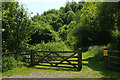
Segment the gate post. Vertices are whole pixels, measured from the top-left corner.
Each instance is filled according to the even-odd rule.
[[[82,68],[82,51],[81,53],[82,49],[80,47],[78,50],[78,70],[81,70]]]
[[[35,55],[34,50],[31,50],[31,57],[30,55],[31,59],[31,64],[29,65],[34,66],[35,60]]]
[[[109,58],[108,53],[108,49],[104,49],[104,65],[105,69],[109,69]]]

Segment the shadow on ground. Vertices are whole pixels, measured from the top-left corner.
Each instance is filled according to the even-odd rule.
[[[71,71],[78,72],[81,71],[76,68],[68,68],[56,67],[49,67],[39,66],[35,66],[32,68],[39,69],[48,70],[61,71]]]
[[[120,78],[120,71],[108,70],[107,71],[104,67],[104,57],[100,55],[96,54],[98,55],[96,55],[93,57],[85,59],[82,60],[84,61],[88,61],[88,63],[83,63],[83,65],[85,65],[91,68],[95,71],[100,71],[103,76],[104,74],[104,78]],[[101,57],[100,58],[100,56],[101,56]]]

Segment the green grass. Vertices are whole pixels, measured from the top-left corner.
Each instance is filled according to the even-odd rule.
[[[10,76],[15,75],[13,76],[22,75],[33,75],[31,74],[37,75],[52,74],[57,77],[59,77],[60,74],[62,77],[63,78],[118,78],[120,76],[120,72],[118,72],[107,70],[104,69],[104,62],[102,61],[105,61],[101,59],[104,59],[98,56],[100,55],[94,55],[88,51],[86,53],[85,51],[82,55],[83,57],[83,65],[81,71],[77,71],[77,70],[73,68],[74,69],[66,68],[50,67],[40,66],[36,66],[29,68],[28,67],[16,68],[12,70],[6,71],[8,72],[3,72],[2,76]]]

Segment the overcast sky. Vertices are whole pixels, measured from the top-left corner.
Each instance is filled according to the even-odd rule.
[[[28,10],[29,14],[31,12],[35,13],[31,16],[38,14],[37,13],[37,11],[40,15],[41,14],[45,11],[47,11],[51,9],[58,9],[62,6],[66,6],[65,5],[67,1],[73,1],[71,0],[19,0],[19,2],[21,2],[27,6],[24,7],[29,9]],[[81,0],[74,0],[75,2],[79,2]]]

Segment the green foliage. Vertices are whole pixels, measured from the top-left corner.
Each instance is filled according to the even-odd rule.
[[[53,41],[59,41],[60,39],[56,31],[58,31],[59,27],[61,27],[63,24],[63,20],[57,16],[60,16],[58,15],[58,11],[53,9],[51,10],[50,10],[46,12],[45,12],[40,16],[41,15],[37,15],[33,17],[32,18],[33,24],[32,22],[33,26],[34,30],[35,30],[31,37],[31,39],[28,43],[32,45],[35,44],[41,43],[43,41],[46,43]]]
[[[107,45],[107,49],[110,50],[120,50],[118,46],[118,43],[110,43],[108,44]]]
[[[68,11],[65,16],[66,20],[66,24],[69,24],[72,20],[73,22],[74,16],[75,18],[75,13],[72,11]]]
[[[103,45],[113,41],[112,32],[112,30],[115,30],[114,33],[116,30],[115,25],[115,19],[116,19],[114,15],[118,13],[119,12],[115,11],[120,9],[118,7],[117,9],[118,3],[91,3],[86,2],[86,3],[83,4],[83,8],[82,8],[80,13],[82,14],[79,14],[77,13],[78,18],[79,18],[81,18],[77,20],[77,23],[76,28],[73,32],[74,36],[76,36],[77,40],[77,44],[81,44],[83,46],[98,45]],[[78,16],[80,15],[80,17]],[[79,20],[81,21],[78,21]]]
[[[27,15],[28,14],[26,10],[24,9],[23,5],[19,5],[19,3],[17,2],[3,2],[2,5],[2,16],[3,14],[2,21],[3,30],[4,28],[5,30],[2,35],[3,35],[2,40],[4,41],[3,46],[3,51],[5,52],[6,50],[10,52],[10,53],[19,54],[18,51],[25,46],[26,46],[26,44],[28,41],[30,37],[30,35],[32,32],[31,21]]]
[[[75,23],[77,16],[76,18],[76,13],[74,12],[77,12],[81,10],[82,8],[83,3],[78,3],[77,5],[77,3],[73,1],[71,2],[67,2],[65,7],[62,7],[58,10],[53,9],[46,11],[42,14],[41,13],[41,17],[38,13],[36,16],[32,17],[33,25],[35,29],[39,31],[37,31],[31,36],[32,40],[33,41],[29,43],[37,44],[42,42],[43,40],[46,43],[50,41],[50,42],[53,41],[61,41],[61,40],[65,42],[66,44],[71,45],[71,44],[74,45],[76,43],[74,37],[73,35],[72,37],[71,31],[76,24],[76,21]],[[47,27],[48,25],[50,29],[48,31]],[[36,26],[37,26],[39,27],[36,28]],[[46,33],[47,32],[49,33]]]
[[[45,11],[44,12],[42,15],[42,16],[45,15],[45,16],[49,14],[58,14],[58,10],[52,9],[51,10]]]
[[[34,46],[32,46],[28,49],[32,50],[31,49],[35,50],[44,51],[44,50],[47,51],[64,51],[69,50],[67,46],[66,46],[64,42],[60,41],[62,42],[50,42],[46,43],[42,42],[41,44],[37,44]]]
[[[3,40],[5,41],[3,44],[3,50],[9,49],[7,50],[12,53],[16,53],[23,45],[26,47],[28,45],[27,42],[32,45],[35,44],[41,43],[43,41],[46,43],[54,41],[63,41],[68,45],[72,47],[73,46],[80,47],[84,46],[97,45],[103,45],[112,42],[119,43],[119,7],[118,9],[119,5],[118,3],[108,3],[100,2],[102,3],[92,2],[94,3],[82,2],[77,3],[73,1],[71,2],[67,2],[65,6],[66,7],[62,7],[58,10],[52,9],[44,12],[43,14],[39,15],[39,13],[30,19],[28,19],[27,12],[23,7],[23,5],[19,5],[18,3],[3,3],[3,23],[5,30],[3,33]],[[11,7],[6,7],[6,5],[10,6]],[[12,11],[12,13],[9,12]],[[6,34],[11,34],[9,35]]]
[[[56,21],[50,21],[50,25],[52,25],[54,30],[57,31],[58,31],[58,30],[63,24],[63,20],[61,18],[57,18],[59,19],[56,19]]]
[[[52,34],[53,31],[49,25],[45,24],[42,25],[37,22],[34,22],[34,28],[35,32],[31,35],[31,40],[27,43],[32,44],[42,43],[41,42],[41,41],[45,41],[47,43],[49,41],[55,40],[54,39],[53,35],[55,34]],[[45,27],[44,28],[44,26],[45,26]]]
[[[58,31],[60,38],[62,38],[63,41],[67,40],[67,36],[70,37],[69,35],[71,34],[71,30],[75,28],[74,25],[75,27],[76,23],[75,21],[71,21],[71,22],[69,25],[65,25],[59,28],[59,31]]]
[[[88,50],[90,53],[90,55],[94,55],[92,56],[99,55],[101,58],[103,55],[104,48],[107,46],[90,46],[88,49]]]
[[[68,46],[69,47],[73,50],[82,47],[86,47],[90,46],[88,50],[91,54],[92,55],[98,55],[98,54],[102,55],[103,46],[93,46],[96,45],[107,45],[108,43],[108,48],[111,49],[120,49],[120,5],[118,2],[114,3],[110,2],[111,3],[97,2],[90,2],[92,3],[85,2],[81,2],[77,3],[73,1],[71,2],[67,2],[65,6],[66,7],[62,7],[58,10],[52,9],[44,12],[43,14],[39,15],[39,13],[33,17],[29,18],[28,13],[24,8],[24,6],[19,4],[18,2],[8,2],[10,3],[3,2],[2,5],[2,25],[3,35],[2,39],[3,41],[3,45],[2,49],[4,53],[3,56],[4,61],[9,61],[2,65],[4,66],[3,71],[5,71],[13,68],[13,64],[14,65],[16,60],[19,62],[18,65],[22,65],[20,61],[24,61],[24,59],[20,57],[19,56],[20,52],[19,52],[22,48],[26,49],[26,48],[30,49],[41,50],[56,51],[60,51],[69,50]],[[15,54],[14,58],[16,59],[6,56],[11,54],[11,53]],[[9,68],[6,67],[9,63],[11,67]],[[8,59],[5,58],[7,57]]]
[[[31,35],[31,39],[28,43],[32,45],[35,44],[41,43],[43,40],[46,44],[48,42],[55,41],[59,41],[59,37],[56,31],[55,32],[51,25],[48,24],[43,21],[39,20],[41,21],[36,22],[35,23],[33,19],[33,27],[34,31]]]
[[[2,71],[4,72],[12,69],[15,68],[15,65],[17,62],[13,56],[4,56],[6,57],[2,57]]]
[[[64,12],[67,13],[67,12],[72,10],[69,4],[69,3],[68,1],[65,7]]]

